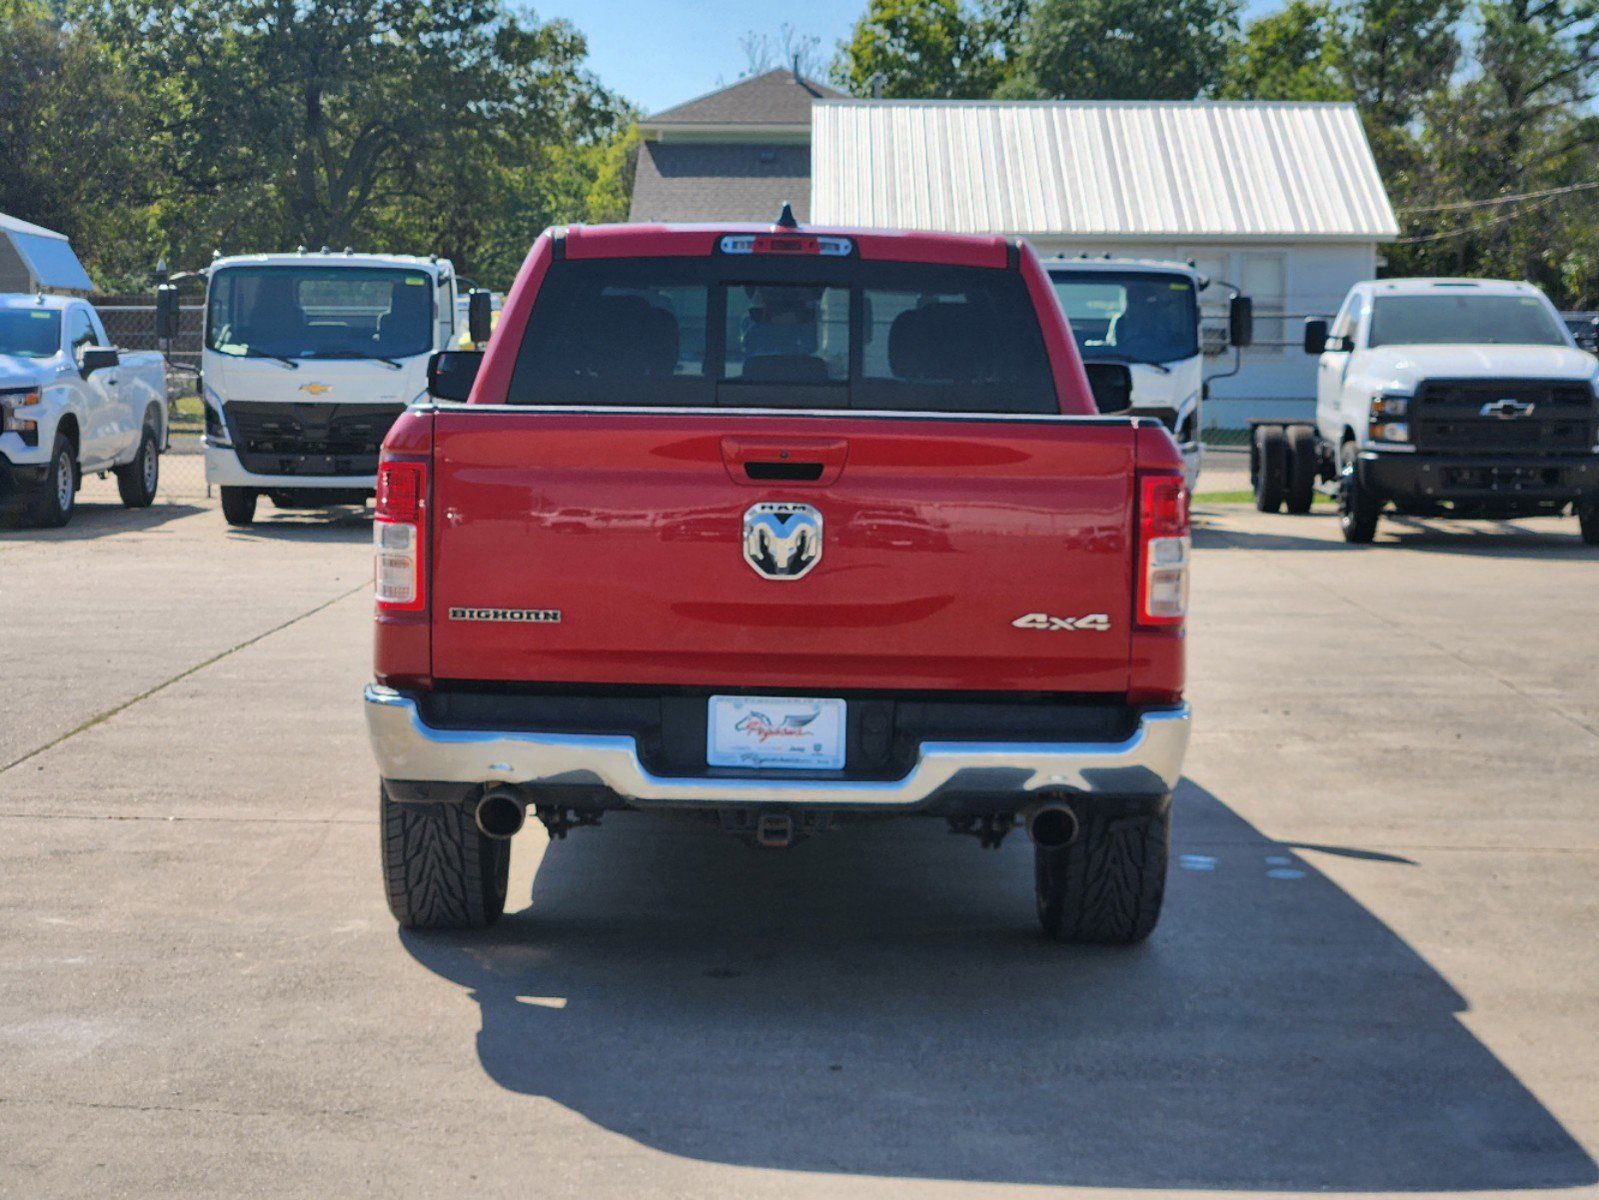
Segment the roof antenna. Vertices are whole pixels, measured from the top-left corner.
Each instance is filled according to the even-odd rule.
[[[799,224],[793,212],[790,202],[784,201],[780,215],[774,225],[775,229],[795,230],[799,228]]]

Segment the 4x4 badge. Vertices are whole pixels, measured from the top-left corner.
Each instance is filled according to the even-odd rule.
[[[1041,613],[1029,613],[1011,622],[1015,628],[1049,631],[1109,632],[1111,627],[1108,615],[1101,613],[1090,614],[1078,617],[1065,616],[1059,617]]]

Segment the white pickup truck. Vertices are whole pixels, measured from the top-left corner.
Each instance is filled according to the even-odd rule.
[[[1344,537],[1352,543],[1371,542],[1386,505],[1404,515],[1498,519],[1575,514],[1585,542],[1599,545],[1599,358],[1578,349],[1556,309],[1542,292],[1528,283],[1469,279],[1390,279],[1356,284],[1331,324],[1318,318],[1306,322],[1305,351],[1319,356],[1315,424],[1257,422],[1254,430],[1251,467],[1257,508],[1308,512],[1318,480],[1335,485]]]
[[[20,509],[38,525],[65,526],[74,511],[76,494],[85,473],[114,471],[124,505],[143,508],[153,501],[158,486],[159,455],[167,444],[167,393],[164,361],[160,352],[121,352],[110,344],[99,316],[87,301],[66,297],[0,294],[0,508]]]

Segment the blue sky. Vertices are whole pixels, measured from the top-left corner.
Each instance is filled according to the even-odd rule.
[[[788,22],[798,34],[821,38],[824,61],[831,61],[836,43],[844,38],[866,7],[866,0],[811,0],[802,4],[782,5],[756,0],[703,0],[699,3],[628,0],[547,0],[534,6],[539,18],[565,18],[587,36],[591,67],[604,83],[648,112],[657,111],[734,81],[747,62],[739,40],[751,30],[775,38],[781,25]]]
[[[559,17],[568,20],[588,37],[591,67],[605,84],[648,112],[658,111],[736,80],[747,60],[739,39],[751,31],[775,38],[785,21],[799,34],[820,39],[823,62],[831,62],[837,41],[843,40],[866,7],[866,0],[815,0],[786,6],[760,0],[702,0],[698,3],[668,0],[547,0],[534,6],[541,19]],[[1246,15],[1253,16],[1277,6],[1269,0],[1247,0]]]

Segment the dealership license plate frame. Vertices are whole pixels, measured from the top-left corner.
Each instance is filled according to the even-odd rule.
[[[708,699],[706,755],[708,767],[784,771],[838,771],[844,768],[847,746],[847,704],[842,698],[714,695]]]

